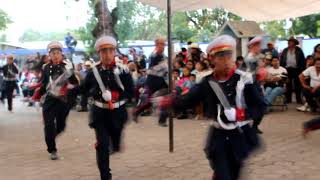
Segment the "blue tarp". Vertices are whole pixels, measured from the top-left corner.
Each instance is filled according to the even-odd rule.
[[[20,55],[24,56],[22,55],[35,55],[38,51],[41,54],[45,54],[47,53],[47,49],[12,49],[10,50],[0,50],[0,54],[7,54]],[[64,53],[68,53],[71,51],[67,48],[64,48],[63,51]],[[75,52],[76,51],[84,51],[84,49],[76,48]]]

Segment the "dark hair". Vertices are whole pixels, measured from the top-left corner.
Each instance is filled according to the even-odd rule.
[[[186,58],[186,54],[185,56],[182,52],[179,52],[176,56],[176,58],[180,58],[182,60]]]
[[[180,70],[178,69],[173,69],[173,74],[175,72],[179,74],[180,74]]]
[[[242,56],[237,56],[236,61],[244,60],[244,57]]]
[[[190,78],[191,76],[196,77],[196,75],[194,74],[190,74]]]
[[[312,55],[308,55],[306,58],[306,59],[310,59],[310,57],[313,61],[313,56]]]
[[[281,59],[277,56],[273,56],[272,59],[272,60],[275,59],[279,60]]]
[[[203,61],[199,61],[199,62],[196,63],[199,64],[203,67],[203,70],[208,69],[208,65]]]
[[[47,56],[48,55],[42,55],[40,59],[40,62],[44,62]]]
[[[190,60],[188,61],[187,62],[187,63],[191,62],[194,66],[194,61]]]
[[[182,67],[186,66],[185,65],[183,61],[176,61],[176,63],[177,63]]]
[[[319,57],[314,59],[314,63],[318,61],[320,61],[320,58]]]
[[[188,50],[186,48],[182,47],[181,50],[182,52],[186,52]]]
[[[314,48],[314,52],[315,54],[317,50],[320,46],[320,44],[317,44]]]
[[[191,45],[192,43],[192,41],[188,41],[187,44],[187,45]]]

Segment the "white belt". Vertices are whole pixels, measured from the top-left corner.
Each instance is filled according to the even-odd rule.
[[[250,123],[252,120],[245,120],[247,121],[236,122],[238,126],[238,127],[242,127]],[[214,121],[211,123],[215,128],[219,129],[223,129],[220,124],[216,121]]]
[[[10,78],[4,77],[4,80],[7,81],[16,81],[16,78]]]
[[[107,109],[113,109],[113,108],[115,109],[120,107],[126,103],[126,100],[120,100],[122,101],[112,102],[113,106],[114,107],[110,107],[108,103],[106,102],[107,103],[103,103],[99,101],[94,101],[94,105],[100,108]]]

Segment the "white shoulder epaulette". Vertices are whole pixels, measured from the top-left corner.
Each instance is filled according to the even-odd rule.
[[[115,73],[121,74],[122,73],[129,73],[129,69],[127,65],[123,63],[123,61],[117,57],[115,57],[116,67],[115,69]]]

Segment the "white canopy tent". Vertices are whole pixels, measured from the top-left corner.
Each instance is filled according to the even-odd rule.
[[[259,22],[277,20],[302,16],[316,13],[320,13],[320,0],[171,0],[171,7],[173,12],[182,11],[188,11],[209,8],[222,8],[239,16],[245,19]],[[165,10],[167,9],[167,0],[138,0],[145,4]]]
[[[171,24],[171,14],[172,12],[197,10],[201,9],[212,8],[222,8],[243,18],[249,20],[260,22],[266,21],[279,20],[307,15],[320,12],[320,0],[253,0],[137,0],[145,4],[162,9],[167,11],[168,37],[168,43],[169,83],[169,89],[168,93],[170,93],[173,86],[171,77],[172,67],[172,47]],[[169,151],[173,152],[174,147],[173,128],[173,119],[170,112],[169,119]]]

